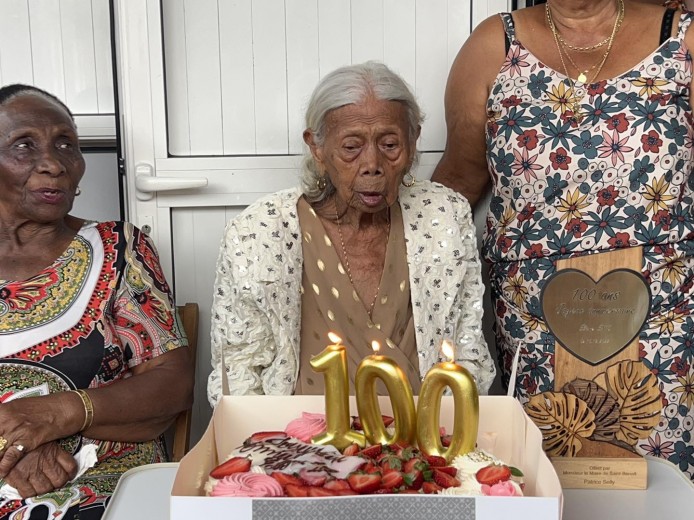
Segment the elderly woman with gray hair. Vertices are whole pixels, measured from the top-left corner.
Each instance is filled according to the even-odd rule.
[[[224,361],[232,394],[323,394],[323,377],[313,372],[308,360],[326,347],[330,330],[339,335],[347,347],[351,391],[357,365],[371,350],[372,341],[378,341],[389,356],[396,359],[408,377],[416,395],[426,371],[439,360],[442,339],[454,340],[458,362],[472,372],[481,393],[486,393],[496,373],[481,331],[483,286],[470,207],[465,198],[438,184],[416,180],[412,170],[417,158],[416,144],[424,116],[406,83],[383,64],[370,62],[336,69],[321,80],[310,99],[303,138],[308,147],[302,174],[302,187],[279,192],[259,200],[228,224],[218,257],[212,314],[212,371],[208,384],[208,398],[213,406],[221,395],[221,365]]]

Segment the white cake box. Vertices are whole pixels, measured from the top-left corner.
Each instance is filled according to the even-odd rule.
[[[283,520],[295,518],[303,520],[407,519],[466,520],[526,519],[561,520],[562,492],[558,477],[541,447],[542,435],[515,399],[503,396],[480,396],[480,420],[478,443],[509,464],[518,467],[525,473],[526,497],[474,497],[427,495],[371,495],[317,498],[266,498],[206,497],[203,489],[210,470],[227,458],[228,454],[254,432],[281,430],[303,412],[324,413],[324,396],[224,396],[216,407],[209,427],[199,442],[181,461],[172,489],[170,519],[187,520],[191,518],[232,518],[236,520]],[[441,423],[450,433],[453,419],[452,398],[443,397],[441,409]],[[381,410],[385,414],[391,414],[389,397],[380,397]],[[351,398],[351,414],[356,416],[356,402]]]

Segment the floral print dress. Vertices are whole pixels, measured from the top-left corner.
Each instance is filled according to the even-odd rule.
[[[663,402],[662,419],[648,437],[638,440],[636,451],[669,459],[694,478],[694,243],[692,156],[693,121],[689,99],[693,60],[683,38],[693,14],[681,13],[676,37],[669,38],[645,59],[621,75],[589,85],[576,84],[561,73],[544,65],[516,39],[511,15],[501,14],[511,46],[487,101],[487,158],[493,186],[483,251],[491,266],[491,287],[495,307],[497,343],[504,380],[508,384],[517,347],[520,352],[514,386],[518,398],[525,403],[531,395],[553,390],[554,351],[555,341],[542,316],[539,297],[545,281],[555,272],[555,261],[572,256],[635,246],[643,246],[642,272],[652,291],[652,309],[640,334],[639,350],[642,361],[657,378]],[[580,106],[581,118],[572,113],[576,101]]]

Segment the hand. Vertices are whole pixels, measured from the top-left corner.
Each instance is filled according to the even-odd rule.
[[[39,446],[77,433],[82,423],[84,413],[81,400],[75,393],[61,392],[47,396],[23,398],[0,404],[0,436],[7,441],[4,449],[0,450],[0,478],[4,478],[25,454],[35,449]],[[17,449],[18,445],[24,449]]]
[[[55,442],[51,442],[42,445],[25,455],[11,470],[5,478],[6,482],[17,489],[22,498],[27,498],[47,493],[62,487],[76,476],[78,466],[74,458],[66,452]]]

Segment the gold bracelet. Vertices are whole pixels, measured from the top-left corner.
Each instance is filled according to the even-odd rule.
[[[94,412],[92,400],[89,396],[83,389],[71,390],[78,395],[82,401],[84,407],[85,415],[85,419],[83,424],[80,430],[82,432],[88,429],[91,425],[93,421]]]

